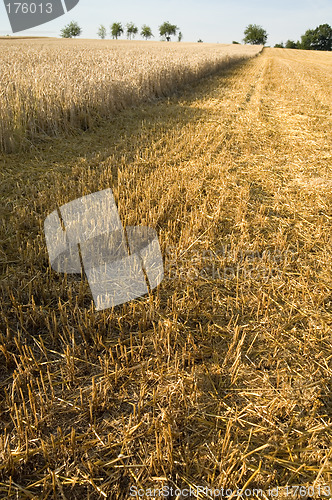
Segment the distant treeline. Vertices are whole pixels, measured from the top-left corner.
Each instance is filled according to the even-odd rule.
[[[332,51],[332,29],[330,25],[326,24],[322,24],[315,29],[308,29],[305,34],[301,36],[301,40],[296,42],[292,40],[288,40],[285,44],[282,42],[274,46],[277,48],[287,48],[294,49],[311,50]]]

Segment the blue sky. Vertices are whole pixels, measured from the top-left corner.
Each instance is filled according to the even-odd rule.
[[[244,28],[250,23],[262,25],[269,35],[267,45],[271,45],[289,39],[298,40],[303,33],[309,28],[313,28],[324,23],[332,24],[332,0],[204,0],[137,0],[122,0],[117,2],[104,0],[80,0],[79,4],[72,10],[61,17],[41,26],[15,34],[17,35],[44,36],[59,36],[61,28],[73,20],[77,21],[83,30],[81,38],[97,38],[96,32],[100,24],[104,24],[109,32],[109,25],[116,21],[125,23],[132,21],[140,28],[144,23],[150,26],[155,36],[154,40],[159,40],[158,31],[158,26],[166,20],[179,26],[184,36],[183,41],[196,42],[200,37],[204,42],[215,43],[230,43],[234,40],[242,42]],[[0,35],[12,34],[3,0],[0,4]]]

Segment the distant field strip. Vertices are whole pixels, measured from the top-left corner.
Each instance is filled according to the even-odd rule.
[[[206,75],[211,74],[234,62],[254,56],[262,50],[262,46],[221,45],[217,44],[190,44],[151,42],[63,40],[44,40],[0,40],[0,149],[5,152],[13,152],[44,136],[53,136],[79,128],[85,130],[92,126],[100,118],[104,118],[122,109],[139,103],[152,97],[164,96],[187,83]]]

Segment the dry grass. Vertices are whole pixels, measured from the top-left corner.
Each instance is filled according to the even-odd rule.
[[[15,151],[47,136],[52,136],[78,129],[86,130],[98,122],[101,118],[107,118],[118,111],[130,106],[138,105],[146,99],[168,95],[173,91],[203,76],[217,71],[221,68],[243,59],[257,54],[262,48],[261,46],[246,46],[205,44],[113,41],[61,40],[54,39],[38,40],[26,40],[0,40],[0,63],[1,67],[0,84],[0,150],[7,152]]]
[[[278,498],[297,498],[286,491],[287,485],[313,486],[315,497],[324,498],[322,486],[332,487],[331,430],[332,426],[331,367],[332,284],[331,103],[331,54],[272,49],[265,49],[262,55],[186,89],[181,96],[125,110],[98,129],[72,138],[57,138],[24,155],[2,155],[4,211],[1,230],[2,294],[0,317],[0,495],[4,498],[72,499],[90,498],[129,499],[131,487],[150,488],[172,487],[261,488],[263,493],[246,497],[270,499],[268,488],[279,486]],[[45,216],[64,202],[111,186],[124,224],[147,224],[157,229],[168,275],[152,295],[108,311],[95,312],[86,281],[60,275],[50,270],[43,233]]]

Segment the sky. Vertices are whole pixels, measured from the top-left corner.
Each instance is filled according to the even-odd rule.
[[[169,21],[178,26],[183,34],[183,42],[197,42],[198,38],[208,43],[231,43],[235,41],[242,42],[244,29],[249,23],[261,25],[268,33],[267,45],[273,45],[289,39],[298,40],[307,29],[316,27],[321,24],[332,24],[332,0],[193,0],[122,0],[118,1],[100,0],[80,0],[77,6],[64,15],[43,25],[17,33],[14,36],[44,36],[59,37],[61,28],[73,20],[77,22],[82,29],[81,38],[97,38],[97,31],[100,24],[105,25],[109,34],[109,26],[114,22],[121,22],[124,26],[129,22],[134,22],[140,29],[143,24],[150,25],[156,41],[160,39],[158,28],[164,21]],[[6,0],[0,3],[0,37],[12,33],[5,7]],[[140,35],[135,38],[140,39]]]

